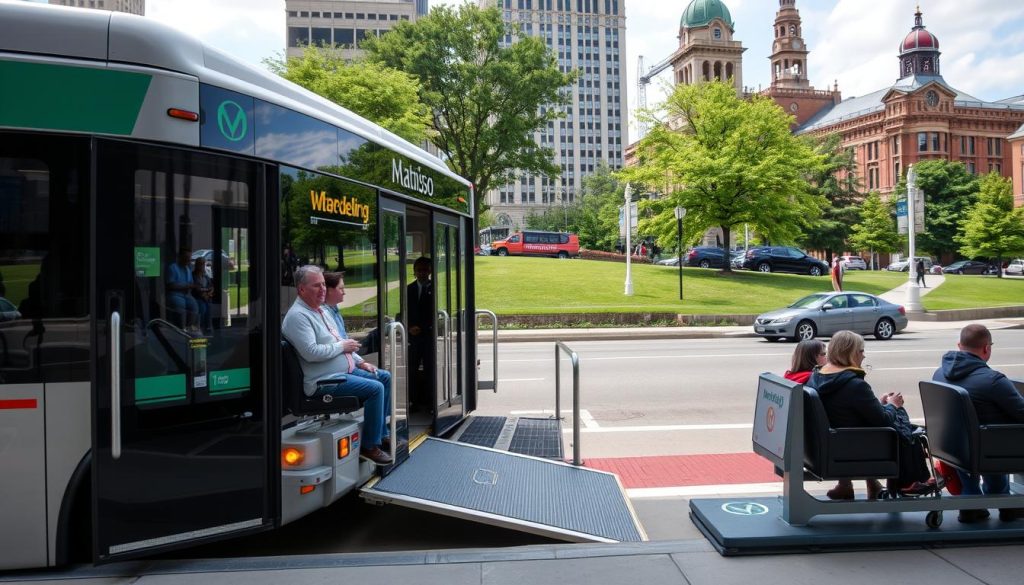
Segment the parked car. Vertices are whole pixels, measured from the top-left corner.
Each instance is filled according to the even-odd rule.
[[[16,306],[10,301],[4,297],[0,297],[0,322],[17,320],[21,318],[21,315]]]
[[[841,263],[845,270],[867,270],[867,265],[863,258],[859,256],[844,255],[839,257]]]
[[[804,297],[787,307],[762,314],[755,319],[754,332],[770,341],[777,341],[785,337],[799,341],[817,336],[829,336],[840,330],[850,330],[864,334],[871,334],[881,340],[888,340],[896,333],[905,329],[908,323],[904,307],[867,293],[850,291],[817,293]]]
[[[1005,275],[1020,275],[1024,276],[1024,259],[1015,259],[1009,262],[1005,270]]]
[[[889,271],[902,271],[904,272],[909,271],[909,262],[905,259],[889,264],[886,269]],[[925,271],[930,272],[933,265],[932,259],[928,257],[915,257],[915,260],[920,259],[924,261]]]
[[[691,249],[684,257],[685,266],[705,268],[724,268],[726,261],[726,252],[721,248],[709,246],[699,246]]]
[[[830,273],[827,263],[810,256],[797,248],[784,246],[756,247],[747,251],[743,263],[743,268],[765,272],[788,272],[818,276]]]
[[[943,267],[943,274],[987,274],[992,272],[991,266],[986,262],[971,260],[961,260]]]
[[[679,256],[673,256],[671,257],[667,257],[657,261],[655,265],[672,266],[678,266],[679,262]]]

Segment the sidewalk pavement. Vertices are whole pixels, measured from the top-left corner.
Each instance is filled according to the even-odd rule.
[[[906,292],[910,284],[909,279],[899,286],[879,296],[885,300],[895,304],[901,305],[906,302]],[[944,275],[935,275],[930,274],[925,277],[926,287],[919,287],[920,296],[923,297],[933,291],[944,283],[945,279]]]
[[[621,585],[625,583],[697,585],[789,585],[796,583],[828,585],[861,585],[872,582],[941,585],[1018,585],[1021,581],[1022,545],[951,548],[914,548],[894,550],[881,545],[879,550],[744,557],[721,557],[704,539],[626,544],[563,544],[491,549],[344,554],[205,560],[128,562],[109,565],[5,575],[0,572],[0,582],[21,583],[57,582],[99,585],[130,583],[145,585],[185,585],[215,583],[219,585],[309,585],[347,583],[414,583],[418,585],[493,585],[552,584]]]

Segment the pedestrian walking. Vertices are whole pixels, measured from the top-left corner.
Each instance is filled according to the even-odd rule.
[[[924,288],[927,288],[925,281],[925,266],[924,262],[922,258],[918,258],[915,265],[916,275],[916,281],[918,285]]]

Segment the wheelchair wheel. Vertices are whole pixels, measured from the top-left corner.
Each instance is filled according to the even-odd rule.
[[[942,524],[943,520],[943,515],[942,511],[929,511],[926,516],[926,523],[927,527],[931,529],[935,529],[939,528]]]

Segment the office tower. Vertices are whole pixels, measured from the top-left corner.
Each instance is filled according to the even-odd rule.
[[[562,71],[578,70],[579,77],[571,93],[571,102],[562,108],[566,116],[536,134],[537,144],[553,149],[555,163],[561,167],[561,177],[552,180],[531,176],[520,177],[510,184],[499,186],[485,196],[497,224],[523,228],[526,215],[543,213],[549,206],[565,206],[575,201],[585,176],[594,172],[602,161],[614,170],[623,166],[623,148],[627,143],[625,44],[625,0],[479,0],[480,7],[498,7],[505,22],[519,30],[521,34],[540,38],[556,56]],[[515,39],[507,36],[507,43]]]
[[[48,0],[48,4],[99,9],[113,11],[117,11],[140,15],[145,15],[145,0]]]
[[[309,44],[331,46],[338,50],[344,58],[354,58],[361,55],[360,42],[368,36],[378,36],[388,31],[400,21],[413,21],[426,13],[427,0],[286,0],[287,57],[301,56],[303,47]]]

